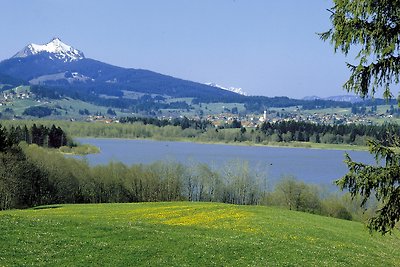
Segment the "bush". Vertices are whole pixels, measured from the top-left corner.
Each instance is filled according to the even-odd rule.
[[[349,211],[344,205],[343,203],[343,199],[336,196],[332,196],[322,201],[322,214],[327,216],[348,220],[352,220],[353,218],[352,214]]]
[[[268,205],[280,206],[285,207],[291,210],[304,211],[312,213],[320,213],[321,207],[321,202],[317,186],[308,185],[303,182],[298,180],[291,176],[287,176],[282,178],[280,182],[275,186],[275,190],[272,192],[267,194],[263,202]]]

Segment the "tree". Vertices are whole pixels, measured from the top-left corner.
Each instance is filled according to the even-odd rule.
[[[240,128],[242,127],[241,122],[236,119],[235,119],[231,122],[230,127],[231,128]]]
[[[109,108],[108,107],[107,114],[107,115],[114,116],[116,116],[116,113],[113,109]]]
[[[317,213],[320,209],[321,205],[317,190],[312,185],[307,185],[303,182],[298,180],[291,176],[283,177],[281,181],[276,185],[276,192],[283,197],[284,205],[288,207],[290,210],[305,211],[312,213]]]
[[[344,84],[344,88],[349,91],[353,91],[365,97],[369,94],[373,95],[379,87],[384,87],[384,97],[388,99],[393,96],[390,89],[390,84],[399,84],[400,66],[400,44],[399,40],[400,34],[400,0],[334,0],[335,6],[330,10],[331,14],[332,28],[327,32],[320,34],[322,40],[330,40],[334,47],[335,52],[339,50],[347,55],[354,46],[358,51],[357,58],[359,62],[357,65],[346,63],[351,72],[349,80]]]
[[[387,99],[392,98],[391,86],[399,84],[400,80],[400,0],[334,0],[335,6],[330,10],[331,16],[332,28],[327,32],[320,34],[321,40],[329,40],[334,47],[335,52],[339,50],[347,56],[352,48],[358,51],[357,55],[358,65],[347,64],[351,74],[344,87],[347,91],[352,91],[364,97],[369,95],[374,96],[378,88],[384,88],[383,96]],[[398,149],[400,145],[399,138],[395,137],[387,144],[382,143],[386,140],[374,141],[369,141],[370,152],[374,154],[377,159],[383,159],[384,165],[372,166],[360,163],[353,162],[350,157],[346,155],[346,162],[349,168],[349,173],[336,182],[342,189],[347,188],[353,197],[359,195],[363,198],[362,205],[366,204],[367,200],[374,195],[380,201],[382,206],[377,212],[375,216],[370,219],[368,225],[371,230],[375,230],[384,234],[391,231],[400,219],[400,154]]]
[[[54,148],[58,148],[62,146],[65,146],[67,143],[66,137],[63,131],[60,127],[55,127],[54,123],[48,133],[48,146]]]
[[[23,115],[26,115],[33,116],[41,118],[46,116],[50,116],[52,113],[54,109],[48,108],[50,107],[36,106],[31,106],[33,107],[28,107],[28,108],[24,110]]]
[[[0,124],[0,152],[4,151],[6,149],[7,145],[7,140],[6,131]]]

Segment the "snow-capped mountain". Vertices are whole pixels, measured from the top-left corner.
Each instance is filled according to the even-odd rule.
[[[24,48],[13,56],[12,58],[22,58],[43,53],[48,53],[49,59],[57,59],[61,60],[65,62],[69,62],[79,60],[85,58],[82,52],[64,43],[58,38],[54,38],[46,44],[42,45],[35,44],[31,43]]]
[[[58,38],[54,38],[49,43],[41,45],[30,44],[10,58],[0,62],[0,77],[9,77],[20,80],[27,84],[38,85],[43,92],[47,93],[53,91],[60,95],[67,96],[80,97],[85,100],[90,99],[104,103],[104,95],[121,98],[129,91],[147,94],[155,94],[177,98],[189,97],[204,101],[209,101],[215,99],[242,99],[242,95],[216,87],[177,78],[143,69],[125,68],[115,66],[85,57],[82,52],[64,43]],[[114,100],[124,106],[131,106],[128,99]]]
[[[206,85],[214,87],[225,90],[233,92],[241,95],[247,96],[249,95],[245,92],[244,92],[242,88],[230,87],[224,87],[215,83],[205,83]]]

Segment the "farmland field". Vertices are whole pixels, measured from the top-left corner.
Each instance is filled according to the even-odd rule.
[[[0,211],[0,266],[143,266],[280,266],[285,265],[312,266],[394,266],[400,263],[398,248],[400,244],[400,235],[397,229],[392,235],[382,237],[378,234],[370,235],[363,224],[359,223],[269,207],[255,206],[241,206],[212,203],[171,202],[167,203],[113,204],[57,205],[40,207],[35,209]]]

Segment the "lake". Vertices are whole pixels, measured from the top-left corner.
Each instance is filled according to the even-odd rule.
[[[247,161],[252,168],[261,171],[266,172],[268,180],[273,184],[284,175],[291,175],[308,183],[324,185],[331,185],[333,180],[340,178],[347,173],[347,168],[344,162],[344,157],[345,151],[341,150],[329,150],[298,148],[255,146],[242,146],[215,144],[205,144],[185,142],[160,141],[148,140],[107,139],[96,138],[77,138],[78,142],[94,145],[101,149],[101,153],[97,154],[93,154],[85,156],[91,165],[106,164],[111,161],[118,161],[130,165],[140,163],[146,164],[158,161],[174,161],[186,164],[197,163],[206,163],[217,170],[230,162]],[[348,151],[349,155],[355,160],[370,164],[374,164],[375,162],[372,156],[366,151]]]

